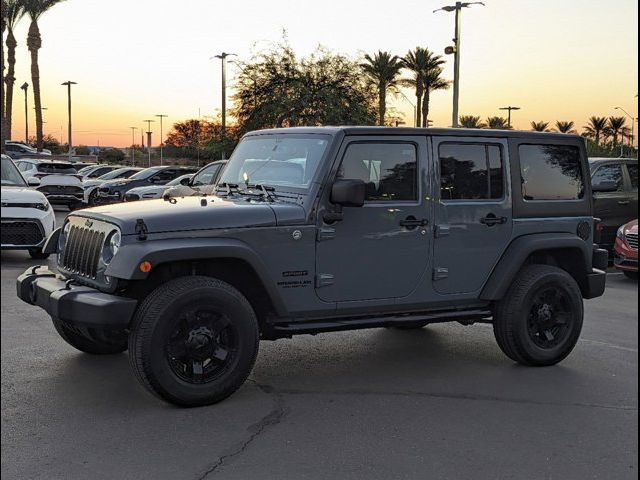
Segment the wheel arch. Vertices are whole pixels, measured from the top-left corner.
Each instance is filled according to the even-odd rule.
[[[500,300],[506,293],[513,280],[523,266],[531,264],[541,264],[555,266],[568,272],[578,284],[584,296],[589,290],[588,275],[592,268],[592,246],[575,235],[563,233],[550,233],[529,235],[517,238],[510,244],[493,270],[480,295],[481,300]]]

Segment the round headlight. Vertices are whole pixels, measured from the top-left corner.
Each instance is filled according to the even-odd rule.
[[[120,232],[116,230],[110,234],[107,238],[103,247],[102,257],[105,264],[109,264],[118,251],[120,247],[121,241],[121,236]]]

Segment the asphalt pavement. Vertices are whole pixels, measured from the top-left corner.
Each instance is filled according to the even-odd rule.
[[[49,318],[39,309],[20,302],[15,295],[15,278],[34,263],[25,252],[1,252],[2,476],[9,479],[525,479],[635,479],[638,475],[638,284],[614,273],[609,275],[606,296],[587,302],[583,335],[573,354],[558,366],[539,369],[517,366],[499,351],[489,325],[462,326],[457,324],[432,325],[418,331],[374,330],[334,333],[261,343],[257,364],[247,383],[234,395],[217,406],[185,410],[165,404],[147,393],[130,372],[126,354],[95,358],[76,351],[57,336]]]

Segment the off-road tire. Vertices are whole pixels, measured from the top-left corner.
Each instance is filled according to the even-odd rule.
[[[637,281],[638,279],[638,272],[627,271],[623,271],[623,274],[629,279]]]
[[[55,328],[58,333],[69,345],[82,352],[94,355],[110,355],[122,353],[127,350],[127,342],[125,333],[113,336],[108,340],[99,341],[81,334],[74,330],[70,325],[59,319],[53,318],[53,323]]]
[[[225,399],[241,387],[251,372],[257,356],[259,344],[259,327],[256,315],[248,300],[234,287],[218,279],[202,276],[190,276],[177,278],[159,286],[146,297],[139,305],[134,316],[129,337],[129,357],[131,366],[139,381],[153,394],[166,401],[180,406],[193,407],[214,404]],[[238,344],[234,354],[234,361],[220,376],[206,383],[194,384],[181,379],[173,370],[166,355],[166,345],[171,335],[172,323],[176,315],[190,307],[206,303],[208,309],[214,306],[230,319],[237,334]]]
[[[493,323],[494,335],[501,350],[511,359],[521,364],[529,366],[549,366],[557,364],[569,355],[578,341],[582,328],[584,312],[582,295],[579,287],[574,279],[565,271],[555,267],[546,265],[530,265],[525,267],[520,271],[503,299],[498,302],[494,314]],[[534,296],[543,288],[556,288],[566,296],[571,308],[572,322],[563,341],[554,348],[540,348],[531,338],[528,331],[528,324]]]
[[[47,254],[43,253],[41,249],[29,249],[28,252],[30,256],[32,259],[43,260],[48,258],[50,254]]]

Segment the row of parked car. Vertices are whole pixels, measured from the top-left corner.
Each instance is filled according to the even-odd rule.
[[[104,204],[160,198],[167,189],[181,185],[211,193],[227,161],[213,162],[200,169],[192,167],[166,166],[144,168],[108,165],[75,163],[37,158],[21,158],[14,161],[10,156],[2,155],[2,249],[27,249],[33,258],[45,258],[42,249],[45,240],[55,227],[55,218],[52,205],[66,205],[70,210]]]

